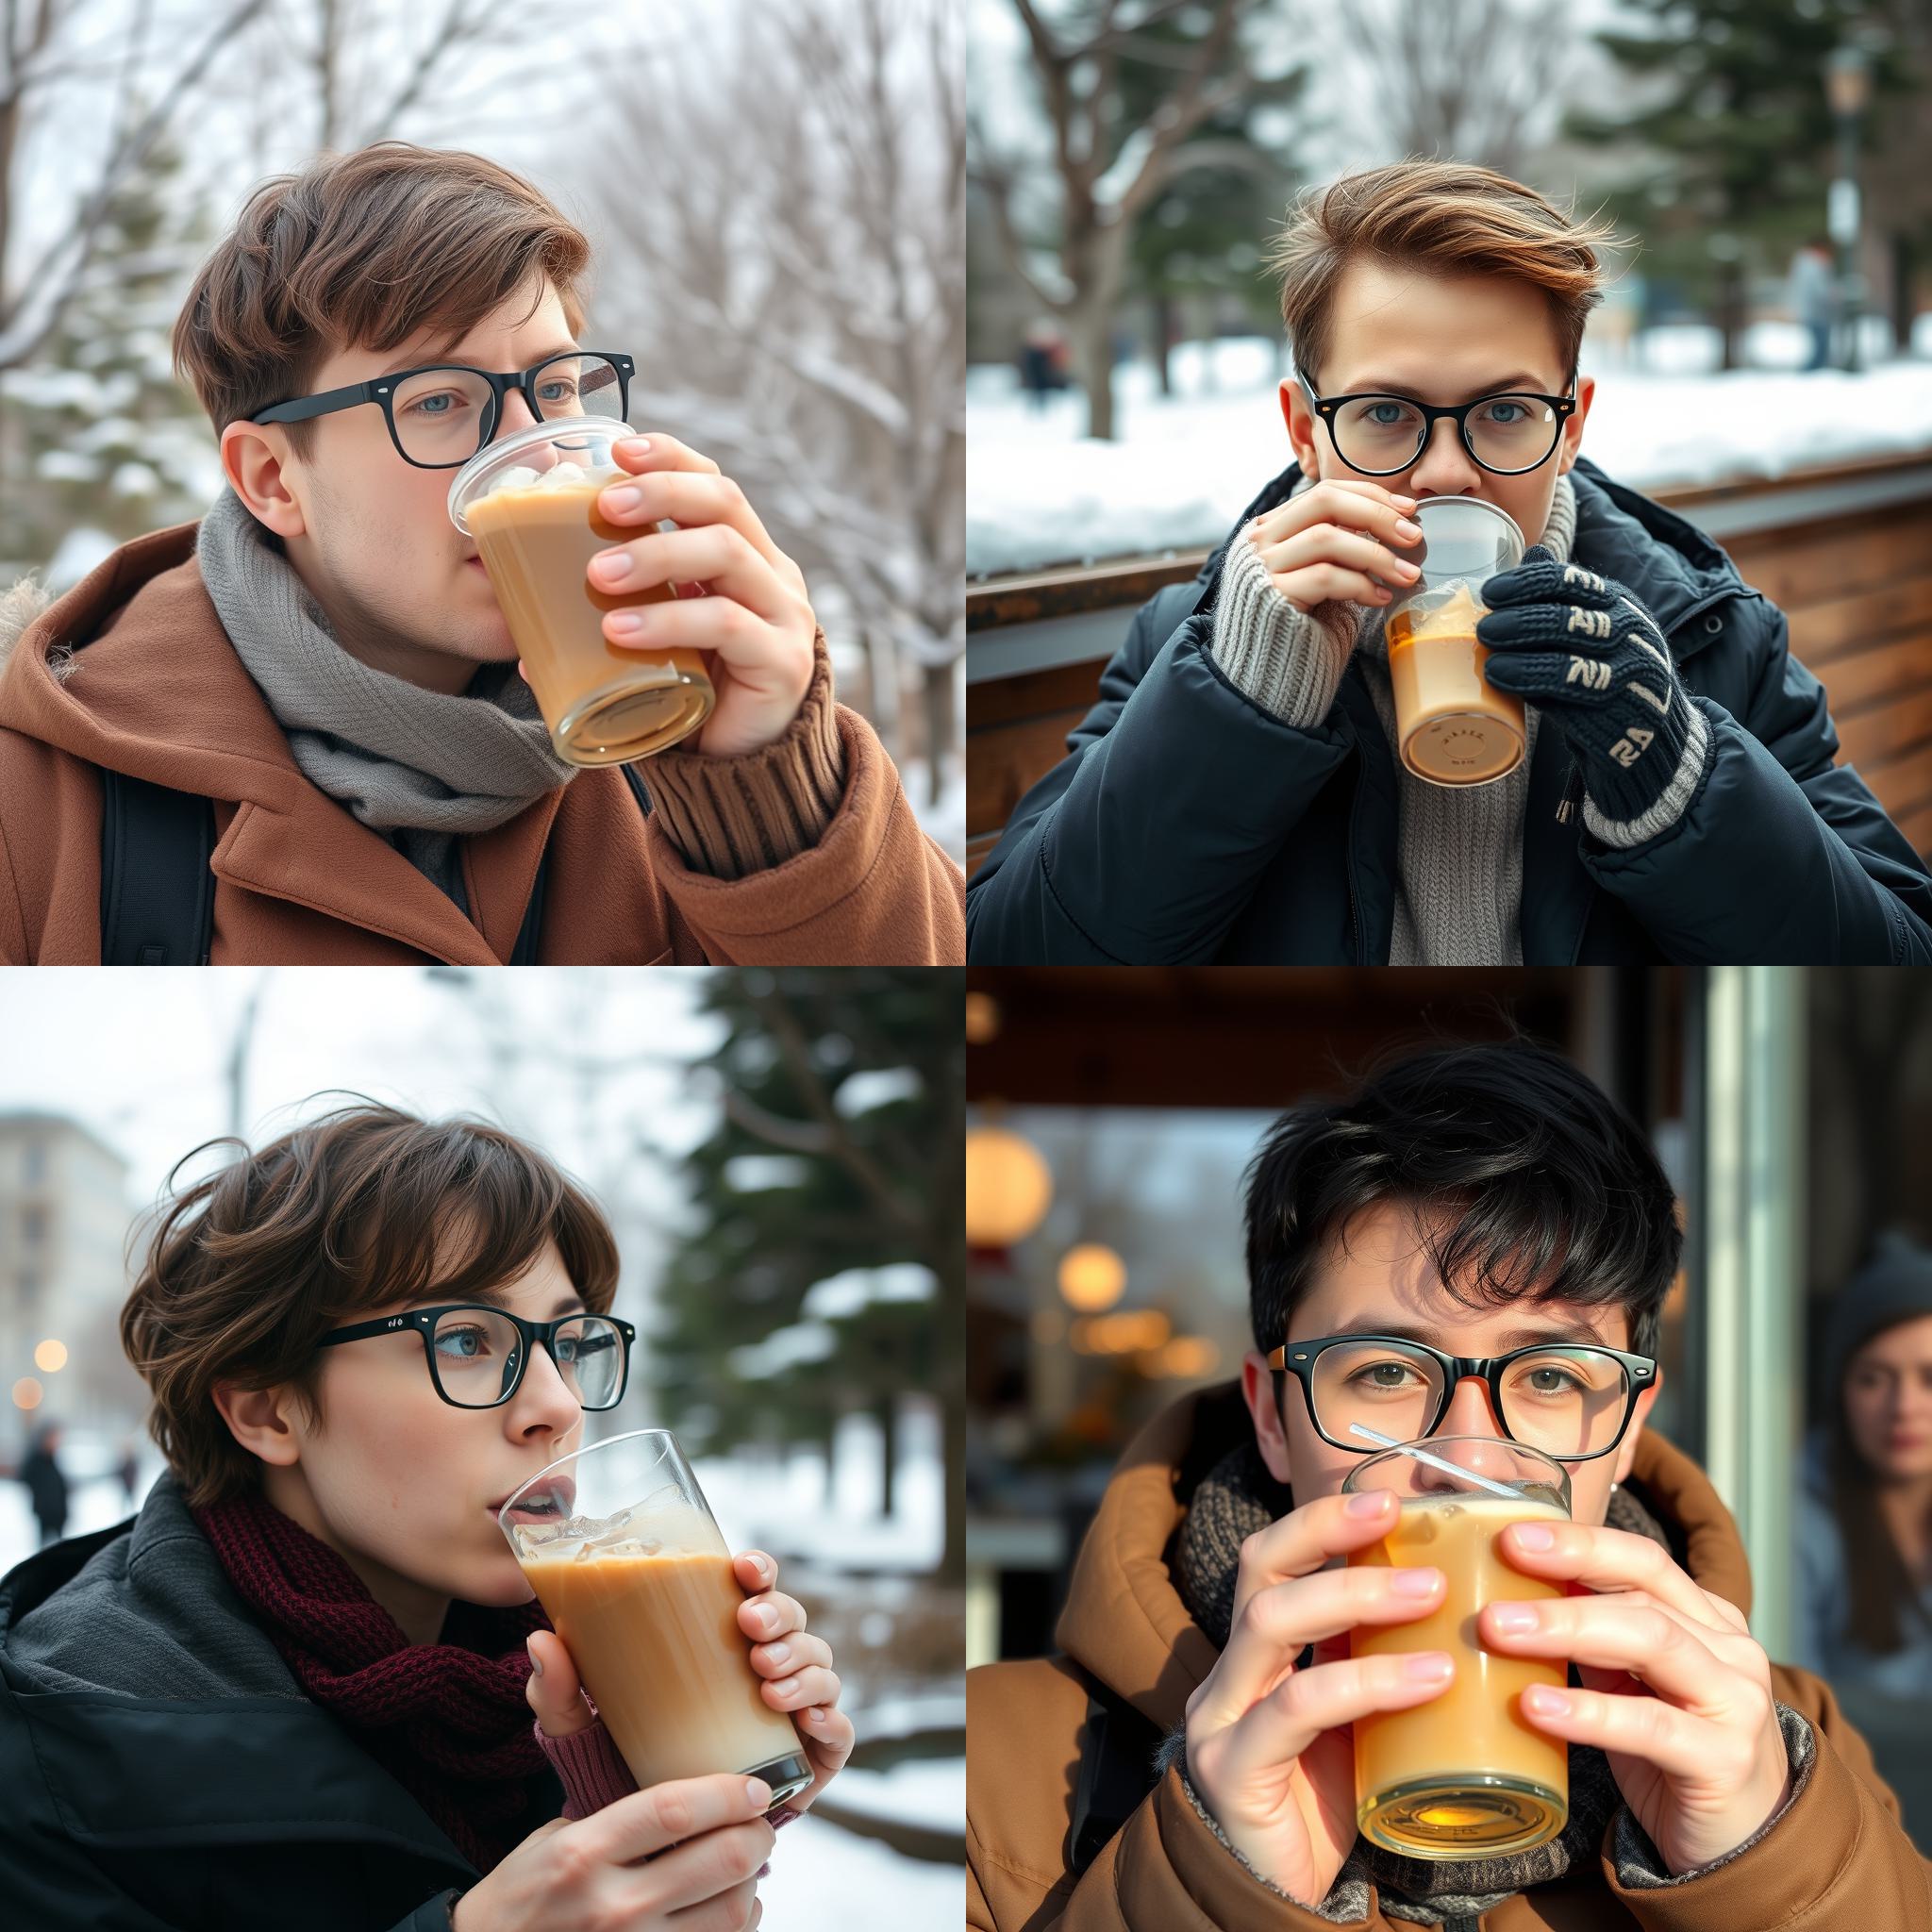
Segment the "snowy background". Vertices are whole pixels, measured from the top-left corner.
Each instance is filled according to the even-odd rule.
[[[324,1106],[306,1097],[340,1088],[427,1112],[478,1111],[528,1137],[591,1187],[613,1222],[623,1259],[616,1310],[639,1327],[641,1352],[662,1317],[658,1281],[680,1237],[707,1208],[686,1181],[682,1159],[714,1130],[721,1099],[710,1072],[726,1032],[705,1000],[710,970],[626,973],[567,969],[517,976],[312,969],[148,974],[140,984],[79,968],[7,974],[0,1113],[51,1112],[79,1123],[125,1161],[127,1221],[155,1202],[172,1164],[203,1141],[236,1128],[259,1141]],[[935,1588],[946,1499],[935,1402],[909,1387],[899,1403],[892,1513],[878,1510],[879,1435],[870,1412],[841,1422],[833,1452],[775,1441],[693,1459],[700,1482],[732,1545],[767,1547],[833,1647],[863,1756],[826,1792],[822,1812],[783,1832],[763,1891],[767,1923],[797,1932],[881,1932],[957,1923],[963,1895],[963,1685],[957,1592]],[[131,1373],[96,1323],[70,1327],[57,1297],[43,1322],[71,1343],[63,1370],[0,1362],[0,1468],[12,1469],[38,1415],[64,1420],[59,1457],[72,1484],[69,1537],[125,1521],[163,1465],[142,1430],[145,1391]],[[0,1575],[33,1552],[40,1541],[23,1486],[0,1478]],[[641,1358],[621,1407],[591,1421],[589,1441],[662,1423]],[[855,1102],[906,1091],[904,1073],[851,1077]],[[817,1297],[827,1319],[861,1300],[867,1282],[848,1278]],[[132,1501],[112,1471],[130,1441],[139,1463]],[[956,1850],[936,1857],[893,1849],[909,1832]],[[85,1029],[52,1023],[86,1004]],[[908,1281],[881,1269],[902,1299]],[[940,1000],[954,1035],[957,1006]]]
[[[777,17],[745,0],[618,0],[555,33],[553,14],[503,0],[58,0],[0,38],[0,96],[10,111],[0,160],[0,589],[29,569],[63,591],[130,537],[197,518],[224,487],[213,429],[171,372],[170,336],[192,277],[257,186],[314,158],[389,138],[476,152],[529,179],[587,234],[593,248],[589,338],[628,345],[637,358],[632,420],[667,429],[720,461],[804,573],[831,646],[841,696],[874,722],[924,824],[957,855],[963,845],[961,537],[964,264],[957,242],[964,72],[956,0],[791,0]]]
[[[1219,544],[1257,490],[1294,459],[1277,402],[1276,344],[1259,337],[1182,344],[1173,357],[1174,395],[1161,397],[1151,363],[1131,360],[1116,372],[1119,440],[1108,443],[1085,436],[1086,401],[1075,389],[1056,392],[1037,410],[1008,365],[980,365],[968,370],[969,481],[966,566],[971,576]],[[1801,374],[1803,337],[1790,323],[1760,321],[1746,337],[1755,367],[1718,375],[1716,332],[1691,324],[1650,330],[1630,348],[1585,342],[1580,368],[1598,382],[1582,452],[1617,480],[1639,490],[1763,477],[1866,456],[1932,450],[1932,312],[1919,318],[1920,359],[1892,361],[1854,375],[1834,370]],[[1874,357],[1884,347],[1880,325],[1868,317],[1868,342]]]

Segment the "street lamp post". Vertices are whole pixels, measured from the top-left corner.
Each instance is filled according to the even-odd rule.
[[[1836,48],[1825,62],[1825,90],[1836,121],[1838,140],[1838,174],[1829,190],[1828,228],[1837,252],[1838,273],[1836,308],[1841,335],[1840,367],[1854,373],[1860,367],[1858,334],[1861,291],[1856,263],[1860,217],[1857,162],[1857,124],[1869,98],[1871,84],[1870,61],[1866,52],[1856,44]]]

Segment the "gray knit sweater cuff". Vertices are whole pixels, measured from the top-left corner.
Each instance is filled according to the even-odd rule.
[[[1335,601],[1318,607],[1323,616],[1305,613],[1276,590],[1258,553],[1245,530],[1232,541],[1224,557],[1214,615],[1212,656],[1231,683],[1259,708],[1292,727],[1307,728],[1322,722],[1330,709],[1353,643],[1352,607]]]
[[[1675,773],[1656,804],[1637,820],[1614,821],[1604,817],[1586,791],[1582,815],[1587,829],[1605,844],[1626,849],[1641,843],[1675,824],[1681,818],[1703,774],[1710,743],[1709,726],[1702,711],[1694,702],[1689,702],[1690,719],[1685,747]]]

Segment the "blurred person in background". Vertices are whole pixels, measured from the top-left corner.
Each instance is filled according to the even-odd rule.
[[[68,1514],[69,1485],[57,1457],[61,1435],[58,1425],[48,1421],[36,1429],[32,1445],[16,1472],[16,1479],[27,1488],[42,1547],[62,1538]]]
[[[124,1489],[127,1504],[131,1507],[137,1499],[139,1466],[137,1445],[130,1438],[122,1444],[122,1451],[115,1474]]]
[[[1596,383],[1579,373],[1579,346],[1604,276],[1593,245],[1611,238],[1492,169],[1431,160],[1351,175],[1302,197],[1272,250],[1296,369],[1276,398],[1294,460],[1261,490],[1192,581],[1167,586],[1139,609],[1062,760],[1023,797],[969,889],[970,958],[983,964],[1196,963],[1491,965],[1683,961],[1904,964],[1932,962],[1932,874],[1839,749],[1823,686],[1788,650],[1788,621],[1709,537],[1581,456]],[[1417,581],[1418,501],[1469,496],[1507,513],[1528,545],[1522,564],[1484,583],[1484,677],[1527,706],[1525,757],[1494,782],[1445,787],[1401,763],[1384,619],[1392,598]]]
[[[1815,1675],[1771,1661],[1748,1630],[1752,1580],[1737,1527],[1701,1468],[1645,1426],[1662,1383],[1656,1352],[1682,1243],[1670,1182],[1641,1131],[1570,1061],[1520,1041],[1433,1049],[1387,1061],[1350,1094],[1294,1107],[1271,1129],[1247,1172],[1247,1262],[1254,1345],[1238,1382],[1193,1391],[1149,1424],[1124,1454],[1076,1558],[1052,1658],[990,1664],[968,1674],[969,1924],[982,1932],[1151,1932],[1442,1924],[1457,1932],[1601,1932],[1611,1926],[1757,1932],[1774,1926],[1932,1928],[1932,1869],[1916,1853],[1865,1744]],[[1385,1490],[1340,1493],[1361,1455],[1344,1415],[1405,1442],[1439,1433],[1520,1440],[1561,1460],[1573,1490],[1569,1524],[1511,1526],[1494,1545],[1506,1562],[1558,1589],[1520,1629],[1488,1605],[1477,1634],[1483,1650],[1567,1662],[1568,1690],[1524,1690],[1517,1721],[1569,1746],[1569,1819],[1560,1835],[1519,1855],[1426,1860],[1391,1854],[1357,1834],[1353,1723],[1438,1697],[1458,1666],[1446,1652],[1351,1657],[1350,1634],[1430,1615],[1445,1585],[1440,1568],[1340,1567],[1394,1525],[1395,1499]]]
[[[1794,255],[1789,275],[1789,298],[1794,318],[1809,336],[1809,358],[1804,365],[1805,373],[1829,368],[1835,296],[1835,275],[1830,242],[1820,235],[1808,239]]]
[[[1932,1707],[1932,1254],[1894,1235],[1832,1301],[1824,1351],[1828,1415],[1807,1442],[1804,1485],[1799,1494],[1797,1659],[1847,1694],[1856,1690]]]
[[[385,141],[266,182],[200,272],[175,327],[175,360],[214,424],[228,486],[205,518],[127,543],[55,603],[28,582],[0,612],[0,962],[106,963],[957,963],[963,956],[963,874],[918,825],[894,766],[866,719],[834,701],[829,657],[802,575],[714,460],[658,431],[614,445],[630,478],[603,491],[599,514],[629,534],[589,566],[597,588],[701,583],[707,591],[604,615],[608,644],[702,649],[718,699],[701,730],[636,769],[574,767],[556,754],[489,577],[446,509],[455,470],[491,439],[530,426],[547,407],[539,366],[583,343],[590,242],[535,187],[479,156]],[[118,888],[117,859],[133,829],[175,827],[165,849],[180,858]],[[103,925],[139,896],[141,932]],[[608,391],[622,410],[625,379],[612,363]],[[169,931],[155,959],[134,941]]]
[[[793,1714],[817,1781],[771,1816],[769,1787],[728,1774],[636,1789],[495,1520],[505,1496],[573,1447],[587,1407],[614,1407],[627,1384],[629,1328],[608,1318],[619,1269],[614,1238],[599,1206],[541,1153],[491,1124],[358,1102],[250,1151],[167,1201],[121,1317],[124,1347],[154,1393],[148,1426],[168,1462],[133,1521],[43,1550],[0,1579],[0,1890],[12,1922],[44,1932],[269,1924],[295,1932],[744,1932],[762,1913],[756,1888],[777,1827],[812,1803],[853,1748],[830,1654],[762,1551],[737,1554],[738,1628],[763,1703]],[[575,1345],[591,1317],[618,1369],[590,1388]]]

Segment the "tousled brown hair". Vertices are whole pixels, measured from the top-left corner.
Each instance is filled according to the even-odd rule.
[[[311,1428],[324,1425],[317,1390],[326,1351],[318,1342],[326,1330],[400,1303],[464,1296],[515,1280],[553,1241],[574,1286],[592,1312],[608,1313],[617,1285],[618,1253],[609,1226],[594,1199],[544,1155],[496,1125],[465,1115],[429,1121],[359,1096],[253,1151],[229,1137],[205,1142],[177,1162],[120,1323],[124,1350],[153,1391],[148,1427],[192,1508],[259,1490],[260,1460],[236,1441],[211,1397],[218,1380],[253,1390],[291,1386]],[[181,1167],[221,1145],[241,1145],[241,1156],[192,1187],[175,1189]]]
[[[581,329],[590,245],[584,235],[532,185],[476,154],[383,141],[345,155],[321,155],[299,173],[272,177],[251,195],[231,232],[202,268],[173,330],[174,367],[194,389],[216,431],[308,390],[315,371],[336,351],[352,346],[387,354],[425,330],[436,330],[439,356],[525,285],[533,285],[530,312],[541,299],[543,275],[557,286],[570,330]],[[282,425],[296,455],[308,457],[320,418]]]
[[[1559,378],[1567,382],[1575,366],[1587,315],[1603,298],[1595,244],[1620,242],[1610,224],[1577,221],[1529,188],[1491,169],[1459,162],[1411,159],[1304,191],[1267,252],[1267,266],[1281,278],[1281,313],[1298,366],[1313,384],[1331,349],[1331,313],[1335,291],[1345,270],[1358,260],[1438,276],[1490,275],[1523,281],[1541,291],[1548,303],[1562,360]]]

